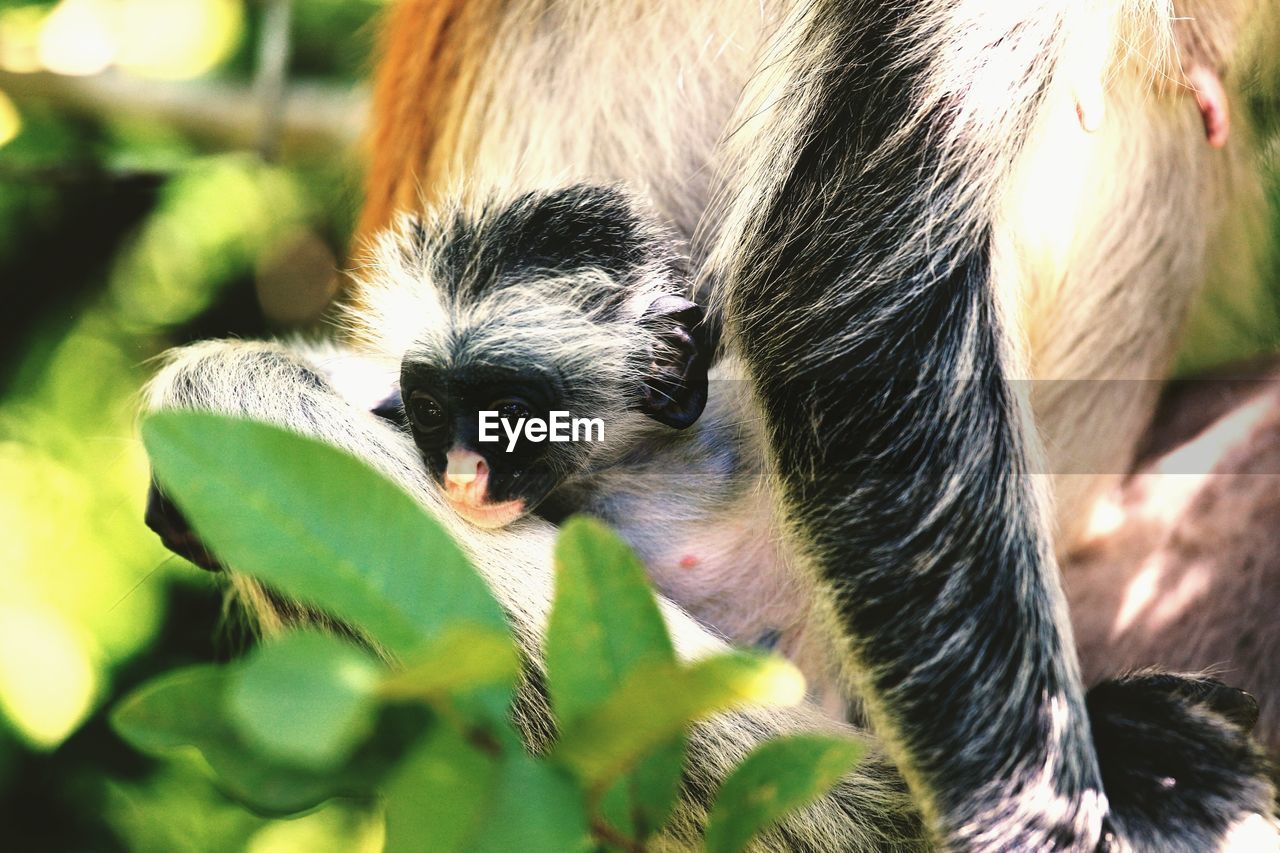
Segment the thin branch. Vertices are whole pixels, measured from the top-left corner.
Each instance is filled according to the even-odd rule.
[[[628,853],[645,853],[646,849],[644,845],[619,833],[601,819],[593,817],[590,821],[590,833],[599,840]]]
[[[254,87],[259,104],[260,123],[258,149],[263,159],[270,162],[278,157],[287,92],[287,74],[290,51],[291,0],[263,0],[263,22],[259,42]]]
[[[229,148],[255,149],[260,141],[261,117],[250,86],[216,81],[165,82],[139,79],[115,71],[80,78],[43,72],[27,74],[0,71],[0,88],[17,102],[40,101],[95,118],[122,118],[154,122],[171,126],[202,142]],[[318,84],[296,83],[288,87],[279,118],[280,149],[285,156],[331,156],[351,148],[362,137],[367,111],[367,93],[361,89]]]

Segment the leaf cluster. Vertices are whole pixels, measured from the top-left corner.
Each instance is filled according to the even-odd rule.
[[[573,518],[564,525],[557,541],[555,591],[537,683],[545,684],[558,735],[544,754],[532,755],[522,742],[509,712],[529,663],[486,584],[442,527],[409,496],[360,461],[323,443],[263,424],[202,413],[153,415],[142,430],[158,479],[216,554],[277,592],[338,620],[348,631],[295,630],[265,642],[235,664],[195,666],[166,674],[132,693],[114,712],[114,726],[133,746],[151,753],[195,749],[225,792],[259,813],[294,815],[335,796],[365,798],[385,813],[387,851],[498,851],[643,850],[661,832],[679,803],[691,724],[740,705],[792,704],[803,695],[803,681],[793,666],[778,658],[734,651],[688,663],[679,660],[641,563],[620,539],[595,519]],[[791,811],[819,797],[858,761],[863,746],[855,741],[814,735],[777,739],[757,748],[722,785],[705,829],[708,851],[740,850]]]

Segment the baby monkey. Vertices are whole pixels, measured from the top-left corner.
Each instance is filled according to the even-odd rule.
[[[578,185],[466,209],[458,205],[429,220],[406,217],[374,240],[370,263],[361,271],[349,322],[363,346],[400,363],[400,390],[377,410],[408,429],[448,502],[461,516],[481,527],[501,527],[531,512],[557,523],[572,513],[588,513],[610,524],[636,549],[659,590],[734,642],[777,648],[805,672],[814,695],[834,715],[843,715],[843,702],[812,605],[811,587],[785,549],[762,467],[763,444],[750,395],[727,359],[711,369],[714,342],[689,294],[690,282],[675,240],[635,198],[613,186]]]

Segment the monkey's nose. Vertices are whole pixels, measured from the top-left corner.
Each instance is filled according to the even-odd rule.
[[[147,503],[144,518],[146,525],[159,536],[166,548],[200,567],[210,571],[220,571],[222,566],[196,535],[182,513],[152,480],[148,490]]]
[[[488,465],[479,454],[466,450],[455,449],[448,452],[445,479],[446,491],[453,498],[473,503],[478,503],[484,500],[487,487]]]

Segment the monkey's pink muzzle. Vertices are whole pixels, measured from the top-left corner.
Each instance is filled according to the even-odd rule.
[[[511,523],[524,514],[524,501],[519,499],[494,504],[487,500],[489,469],[482,456],[471,451],[454,449],[447,454],[448,465],[445,474],[445,497],[456,512],[469,522],[479,527],[489,529],[499,528]]]

